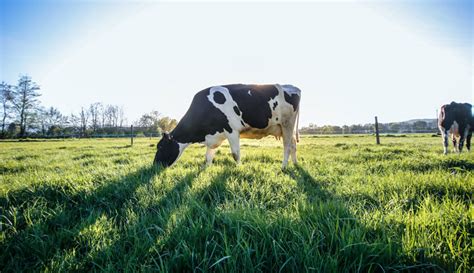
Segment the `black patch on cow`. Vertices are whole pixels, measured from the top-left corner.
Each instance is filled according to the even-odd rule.
[[[231,133],[232,129],[226,116],[208,100],[208,96],[210,93],[210,87],[197,93],[194,97],[189,109],[179,122],[174,130],[170,134],[174,139],[180,143],[192,143],[203,142],[205,139],[205,135],[214,134],[218,132],[224,132],[224,128],[227,132]]]
[[[167,167],[174,163],[179,155],[179,144],[173,139],[168,138],[170,137],[164,136],[163,136],[161,140],[158,142],[157,147],[157,152],[155,156],[154,163],[154,164],[159,165],[163,165],[161,166]]]
[[[455,121],[458,123],[459,129],[461,133],[467,125],[471,125],[471,132],[474,128],[474,118],[472,115],[472,105],[468,103],[461,103],[451,102],[450,104],[442,105],[438,121],[440,126],[446,130],[449,130]]]
[[[224,104],[226,100],[224,95],[220,92],[216,91],[215,93],[214,91],[214,95],[213,97],[215,102],[219,104]]]
[[[286,102],[287,102],[293,106],[294,111],[297,111],[299,105],[300,97],[298,94],[291,94],[291,96],[285,92],[284,93],[284,97]]]
[[[276,117],[276,121],[278,121],[278,117]]]
[[[246,124],[254,128],[262,129],[267,127],[269,119],[272,117],[272,112],[268,102],[278,95],[278,89],[273,85],[249,85],[238,84],[234,85],[227,85],[223,87],[228,88],[233,99],[237,104],[242,113],[242,117]],[[248,94],[250,90],[252,94]]]
[[[237,106],[234,106],[233,109],[236,114],[240,116],[240,111]]]
[[[273,105],[273,110],[275,110],[278,105],[278,103],[276,100]]]
[[[241,121],[242,126],[246,127],[245,126],[245,125],[243,121],[241,119],[240,123]]]

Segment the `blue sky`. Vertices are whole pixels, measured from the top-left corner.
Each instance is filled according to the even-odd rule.
[[[187,109],[194,93],[208,86],[229,83],[289,83],[299,86],[303,91],[301,123],[332,124],[372,123],[373,116],[378,115],[381,122],[433,117],[437,107],[451,101],[473,101],[473,7],[471,1],[304,1],[296,3],[281,1],[206,2],[100,1],[2,1],[0,3],[0,79],[13,85],[20,74],[29,74],[42,88],[41,100],[44,105],[58,107],[63,113],[78,112],[81,107],[97,101],[124,106],[130,121],[136,120],[142,113],[155,110],[179,119]]]

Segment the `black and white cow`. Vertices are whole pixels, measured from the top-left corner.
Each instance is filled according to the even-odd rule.
[[[461,103],[451,102],[451,104],[443,105],[440,110],[438,125],[443,138],[444,154],[448,154],[448,135],[451,134],[455,151],[461,152],[463,148],[464,142],[466,139],[466,148],[470,151],[472,134],[474,127],[474,120],[472,110],[472,105],[468,103]]]
[[[170,166],[177,161],[187,146],[193,143],[202,143],[207,146],[206,159],[206,165],[211,165],[216,150],[226,138],[229,142],[232,154],[236,162],[240,164],[240,137],[258,139],[270,135],[283,138],[284,151],[283,162],[283,169],[287,166],[290,153],[293,162],[296,163],[296,143],[299,139],[297,122],[301,92],[297,87],[290,85],[255,85],[235,84],[210,87],[199,92],[194,96],[191,106],[172,132],[163,134],[162,138],[158,143],[154,163],[164,166]]]

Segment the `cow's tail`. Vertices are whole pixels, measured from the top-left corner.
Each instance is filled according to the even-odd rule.
[[[298,109],[296,123],[296,140],[299,144],[300,139],[299,132],[299,121],[300,111],[300,107],[298,104]]]

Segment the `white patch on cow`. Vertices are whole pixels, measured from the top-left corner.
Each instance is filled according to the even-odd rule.
[[[251,91],[250,89],[248,92],[248,95],[252,96]]]
[[[190,143],[179,143],[178,141],[179,149],[179,154],[178,158],[179,158],[184,150],[184,149],[190,145]]]
[[[170,166],[174,165],[174,163],[176,163],[183,153],[184,149],[190,145],[190,143],[179,143],[178,141],[179,149],[179,153],[177,158],[176,159]]]
[[[211,87],[208,97],[208,100],[227,117],[229,124],[233,131],[240,131],[244,127],[241,123],[242,118],[241,117],[242,113],[239,108],[240,114],[239,116],[234,110],[234,106],[238,107],[237,103],[233,99],[228,89],[221,86]],[[222,104],[216,103],[213,98],[215,92],[219,92],[224,95],[226,101]],[[231,131],[226,133],[232,133]]]
[[[205,140],[203,144],[204,144],[211,149],[214,149],[220,146],[220,145],[226,138],[226,134],[221,132],[216,132],[216,133],[212,135],[210,134],[205,136]]]
[[[205,136],[205,141],[202,143],[207,146],[206,156],[206,166],[208,166],[212,165],[212,162],[215,155],[215,151],[222,143],[226,138],[226,133],[216,132],[216,133],[212,135],[210,134]]]
[[[290,95],[297,94],[299,97],[301,93],[301,90],[298,88],[292,85],[285,84],[287,85],[281,85],[281,87],[283,90],[285,92]]]

